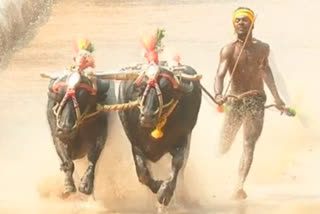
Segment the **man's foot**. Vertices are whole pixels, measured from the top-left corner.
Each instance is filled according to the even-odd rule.
[[[247,196],[246,192],[242,189],[238,189],[237,191],[233,193],[232,198],[234,200],[243,200],[247,198]]]

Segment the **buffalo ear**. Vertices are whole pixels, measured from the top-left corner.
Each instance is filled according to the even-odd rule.
[[[63,96],[61,94],[52,92],[53,91],[49,91],[48,94],[48,98],[53,100],[58,103],[60,103],[63,98]]]

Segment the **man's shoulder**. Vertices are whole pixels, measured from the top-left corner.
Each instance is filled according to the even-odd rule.
[[[235,38],[234,40],[233,40],[225,45],[224,44],[223,49],[227,49],[234,48],[237,41]]]
[[[234,51],[236,41],[231,41],[233,42],[228,43],[221,48],[221,54],[226,55],[232,54]]]
[[[270,47],[268,43],[262,41],[255,38],[253,39],[253,43],[257,45],[258,47],[264,50],[269,50]]]

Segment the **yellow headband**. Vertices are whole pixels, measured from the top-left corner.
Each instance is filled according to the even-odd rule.
[[[252,24],[254,21],[254,14],[251,10],[247,9],[239,9],[235,11],[233,15],[233,24],[235,24],[236,17],[237,18],[241,16],[245,16],[249,18]]]

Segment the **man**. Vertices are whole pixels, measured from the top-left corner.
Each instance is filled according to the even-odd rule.
[[[240,162],[239,171],[239,180],[233,198],[236,199],[245,199],[247,196],[243,186],[252,163],[255,145],[262,131],[264,119],[264,106],[266,99],[264,88],[264,82],[268,86],[275,100],[275,104],[280,108],[284,107],[285,105],[278,93],[276,86],[268,61],[269,52],[270,50],[269,45],[252,37],[252,30],[254,26],[255,16],[254,12],[250,9],[241,7],[236,10],[233,15],[233,25],[238,39],[223,47],[220,53],[220,60],[215,79],[214,87],[215,93],[215,97],[219,104],[224,103],[223,94],[224,85],[223,84],[227,71],[230,75],[230,82],[231,90],[230,94],[239,95],[246,93],[250,94],[240,99],[229,99],[227,103],[228,109],[226,112],[225,119],[222,130],[219,152],[223,154],[227,152],[235,138],[239,129],[243,124],[243,133],[244,137],[243,152]]]

